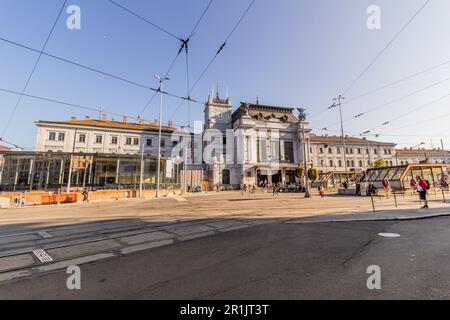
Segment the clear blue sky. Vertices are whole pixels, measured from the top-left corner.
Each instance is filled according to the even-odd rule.
[[[333,97],[341,93],[419,8],[425,0],[317,0],[311,1],[289,0],[256,0],[255,5],[191,96],[204,102],[214,84],[218,84],[223,96],[227,86],[235,108],[242,101],[255,101],[257,94],[261,103],[296,107],[305,106],[312,115],[329,106]],[[103,0],[70,0],[67,4],[76,4],[82,9],[82,29],[69,31],[65,25],[68,14],[63,14],[47,47],[47,52],[133,80],[157,87],[153,74],[165,72],[179,47],[177,41]],[[450,60],[450,0],[433,0],[346,96],[350,98],[431,66]],[[136,116],[151,96],[150,92],[43,56],[26,93],[105,109]],[[62,0],[0,0],[0,36],[40,49],[62,4]],[[411,146],[424,140],[437,146],[441,135],[450,147],[450,97],[393,122],[388,126],[372,131],[385,134],[378,139],[397,142],[401,146]],[[251,0],[215,0],[191,41],[191,80],[195,80],[221,44]],[[116,0],[181,37],[186,37],[209,0]],[[62,120],[74,116],[82,117],[90,112],[25,98],[4,138],[30,149],[34,149],[36,128],[33,122],[39,120]],[[450,93],[450,80],[346,124],[346,131],[351,135],[364,131]],[[450,77],[450,63],[443,67],[387,89],[346,104],[344,108],[345,119]],[[0,88],[21,91],[38,55],[0,41]],[[170,75],[172,80],[166,84],[166,91],[186,96],[185,57],[181,56]],[[311,126],[318,129],[327,126],[331,130],[339,130],[337,109],[312,118]],[[0,92],[0,132],[4,127],[18,96]],[[371,31],[366,27],[367,7],[373,4],[380,6],[382,13],[382,30]],[[159,99],[155,99],[143,116],[150,120],[157,118]],[[165,97],[165,120],[176,108],[178,100]],[[188,107],[183,106],[174,118],[176,124],[186,124]],[[203,106],[192,103],[192,119],[203,120]],[[406,126],[433,118],[438,119],[413,126]]]

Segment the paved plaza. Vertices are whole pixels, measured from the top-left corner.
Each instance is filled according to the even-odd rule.
[[[275,223],[297,224],[319,222],[365,220],[387,220],[408,219],[447,215],[450,204],[444,203],[441,195],[432,196],[432,210],[417,210],[419,203],[417,197],[407,196],[397,198],[397,208],[393,198],[374,197],[375,213],[370,198],[332,195],[322,198],[315,195],[309,199],[304,198],[303,194],[284,194],[274,195],[260,191],[255,194],[236,192],[227,192],[189,195],[184,197],[179,196],[160,199],[144,199],[109,201],[85,204],[76,204],[9,209],[0,211],[0,281],[9,281],[26,277],[31,277],[66,268],[71,265],[78,265],[111,258],[115,258],[137,252],[201,238],[210,237],[247,228],[251,233],[251,228],[259,225]],[[52,260],[41,262],[33,251],[43,249]]]

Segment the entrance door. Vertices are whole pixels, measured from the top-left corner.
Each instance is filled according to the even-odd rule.
[[[272,182],[273,184],[277,184],[282,182],[282,173],[281,171],[277,171],[276,173],[272,175]]]

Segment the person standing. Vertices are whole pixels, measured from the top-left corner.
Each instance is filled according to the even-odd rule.
[[[424,206],[421,208],[429,208],[428,204],[427,195],[427,189],[429,188],[428,184],[421,176],[417,176],[416,178],[417,184],[417,190],[419,194],[421,202],[422,201],[424,201]]]
[[[319,188],[319,194],[321,198],[324,198],[325,194],[324,188],[325,187],[321,186]]]

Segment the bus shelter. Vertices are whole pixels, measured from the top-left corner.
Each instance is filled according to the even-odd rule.
[[[437,188],[448,187],[448,168],[446,164],[410,164],[408,165],[368,169],[366,173],[361,180],[363,182],[371,183],[378,188],[383,188],[383,180],[386,179],[390,182],[391,188],[396,189],[404,190],[412,188],[411,184],[411,180],[419,176],[430,182],[431,188]]]

